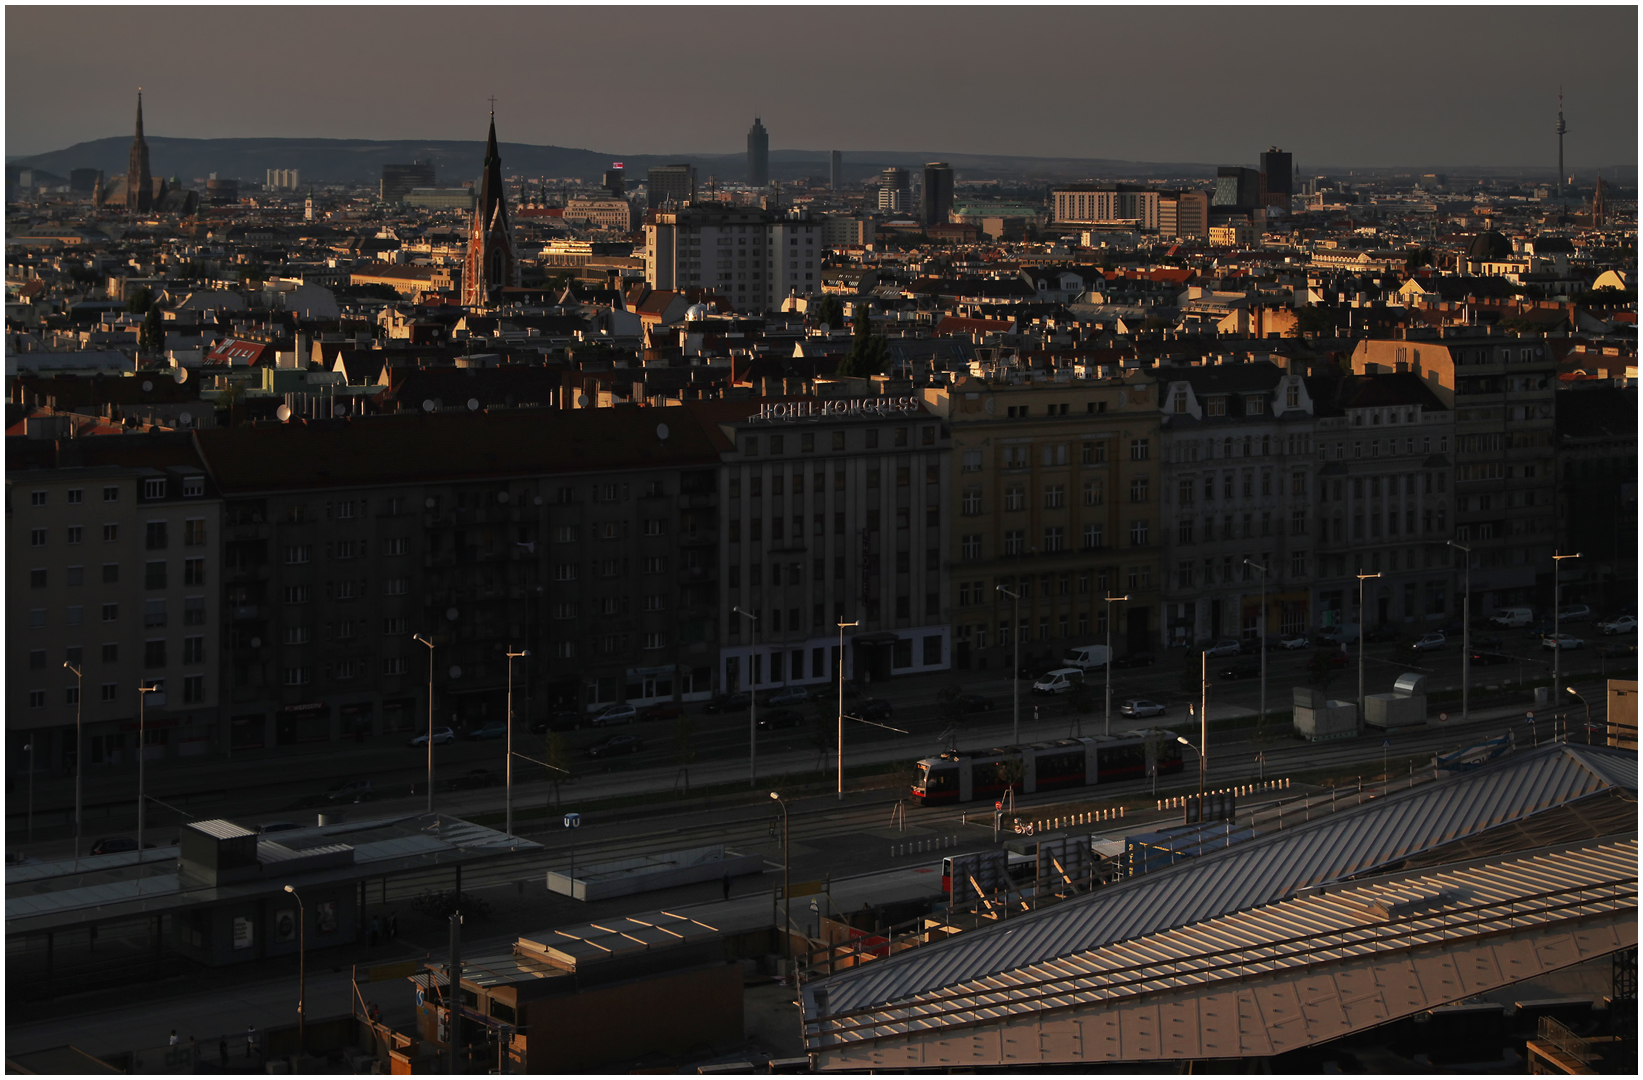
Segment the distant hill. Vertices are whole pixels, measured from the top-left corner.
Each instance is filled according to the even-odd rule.
[[[190,180],[212,175],[260,182],[270,168],[296,168],[305,182],[376,182],[384,164],[421,160],[435,162],[439,183],[457,185],[480,174],[484,149],[483,141],[352,140],[269,138],[247,139],[184,139],[150,135],[148,139],[153,174]],[[919,169],[926,161],[947,160],[964,179],[1119,177],[1213,177],[1214,165],[1141,163],[1093,159],[1027,157],[887,151],[845,151],[846,179],[858,181],[890,165]],[[560,177],[597,180],[613,161],[622,160],[630,177],[641,177],[650,166],[682,162],[696,165],[702,184],[712,174],[727,182],[741,181],[745,172],[744,154],[634,155],[504,142],[500,146],[506,173],[536,177]],[[126,169],[131,137],[121,136],[80,143],[61,150],[7,159],[8,166],[35,168],[66,176],[72,168],[101,168],[110,177]],[[829,166],[828,151],[777,150],[771,153],[770,163],[773,179],[791,180],[806,176],[825,177]]]

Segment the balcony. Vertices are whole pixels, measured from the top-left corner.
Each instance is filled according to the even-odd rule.
[[[720,538],[716,531],[702,531],[679,535],[676,546],[687,548],[695,548],[716,546]]]
[[[717,493],[699,494],[680,494],[679,499],[679,508],[684,509],[699,509],[716,507],[718,503]]]
[[[255,540],[268,540],[271,535],[271,527],[265,523],[239,525],[225,525],[223,531],[223,538],[224,542]]]
[[[243,605],[232,608],[232,617],[236,620],[248,620],[260,618],[262,614],[260,607],[253,605]]]

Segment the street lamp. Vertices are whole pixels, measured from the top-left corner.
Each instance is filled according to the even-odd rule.
[[[300,896],[294,886],[288,884],[283,887],[285,892],[291,894],[299,903],[299,992],[298,1015],[298,1044],[299,1055],[305,1054],[305,932],[306,924],[305,907]]]
[[[1109,596],[1104,598],[1108,605],[1106,624],[1105,703],[1105,734],[1111,736],[1111,673],[1113,656],[1111,646],[1113,619],[1112,603],[1119,601],[1126,601],[1130,598],[1127,594],[1120,596]]]
[[[1270,571],[1267,567],[1246,558],[1243,564],[1261,572],[1261,609],[1259,623],[1259,645],[1261,660],[1260,691],[1260,717],[1258,721],[1258,731],[1263,729],[1266,715],[1267,666],[1267,584]],[[1360,618],[1360,636],[1362,628]]]
[[[1462,723],[1466,722],[1469,718],[1470,652],[1469,644],[1470,624],[1470,570],[1471,548],[1449,539],[1446,544],[1463,552],[1465,557],[1463,612],[1462,673],[1463,684]]]
[[[82,785],[83,763],[82,715],[83,703],[83,678],[81,669],[66,660],[63,666],[77,676],[76,701],[75,789],[75,806],[74,821],[75,825],[74,858],[77,864],[82,841]]]
[[[837,758],[837,799],[842,801],[843,793],[843,752],[844,680],[845,657],[844,648],[844,629],[848,627],[857,627],[861,623],[857,620],[849,622],[838,621],[839,637],[839,649],[837,665],[838,687],[838,709],[836,742]]]
[[[22,748],[28,756],[29,769],[28,776],[27,839],[32,843],[32,822],[34,775],[34,743],[38,738],[38,732],[35,737]]]
[[[1565,692],[1574,697],[1581,702],[1585,709],[1585,724],[1586,742],[1590,746],[1592,728],[1590,720],[1590,703],[1572,687],[1566,687]]]
[[[434,643],[429,636],[414,635],[414,640],[425,645],[429,650],[429,659],[427,689],[428,707],[427,750],[427,778],[426,813],[433,814],[433,804],[434,760],[433,756],[434,716],[434,696],[433,691],[434,669]]]
[[[1562,644],[1559,632],[1560,628],[1559,611],[1561,603],[1559,579],[1562,560],[1582,557],[1579,553],[1568,555],[1554,554],[1554,585],[1553,608],[1554,631],[1553,668],[1552,684],[1554,689],[1560,684]]]
[[[1381,573],[1364,574],[1361,570],[1356,574],[1359,583],[1358,664],[1358,711],[1357,722],[1360,726],[1366,723],[1365,710],[1364,677],[1364,657],[1366,613],[1364,595],[1364,581],[1371,579],[1378,579],[1382,577]]]
[[[512,659],[530,657],[529,649],[518,652],[507,652],[507,702],[506,706],[507,740],[507,754],[505,799],[506,831],[508,836],[513,837],[512,820],[513,822],[511,797],[513,756],[512,745],[512,724],[513,720],[512,699]]]
[[[747,662],[749,676],[750,714],[749,744],[750,748],[750,784],[756,783],[756,728],[757,692],[751,677],[753,672],[753,661],[757,648],[757,636],[758,616],[737,606],[732,608],[732,612],[750,619],[752,623],[751,636],[751,650]]]
[[[138,862],[141,863],[143,849],[146,798],[145,791],[145,778],[146,748],[145,743],[146,721],[146,696],[159,690],[159,685],[139,685],[139,735],[137,751],[139,767],[139,796],[137,808],[137,838]]]
[[[1204,818],[1203,802],[1205,778],[1204,769],[1205,765],[1203,751],[1183,736],[1177,736],[1177,741],[1181,744],[1193,749],[1197,752],[1199,761],[1198,806],[1198,823],[1202,825]]]
[[[790,837],[788,807],[778,792],[769,792],[771,799],[777,802],[781,808],[783,816],[783,897],[785,910],[783,931],[784,949],[788,974],[791,974],[792,960],[791,922],[790,871]]]
[[[1019,623],[1019,605],[1020,595],[1003,585],[997,585],[996,589],[1014,600],[1011,633],[1014,640],[1014,654],[1012,674],[1013,716],[1013,744],[1020,744],[1019,727],[1020,714],[1019,701],[1019,691],[1020,675],[1019,652],[1021,634]]]

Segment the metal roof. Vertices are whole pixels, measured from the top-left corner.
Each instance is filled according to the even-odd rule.
[[[187,823],[187,827],[217,839],[237,838],[258,835],[253,831],[224,819],[212,819]]]
[[[1624,751],[1553,744],[1502,759],[1475,771],[1397,792],[1387,797],[1191,859],[1050,907],[839,973],[826,980],[830,1012],[860,1008],[1002,972],[1274,902],[1305,888],[1348,877],[1533,814],[1621,786],[1635,791],[1636,755]],[[804,1015],[815,1016],[814,984],[804,990]]]

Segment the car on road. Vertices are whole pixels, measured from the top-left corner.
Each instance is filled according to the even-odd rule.
[[[804,716],[799,710],[790,708],[781,708],[758,716],[758,729],[769,729],[799,727],[804,722]]]
[[[1430,651],[1443,648],[1447,642],[1446,636],[1442,633],[1432,632],[1424,635],[1411,643],[1410,649],[1419,652]]]
[[[449,786],[450,790],[464,790],[477,789],[501,785],[504,781],[502,776],[497,772],[487,768],[476,768],[449,780]]]
[[[1218,679],[1229,680],[1235,680],[1260,676],[1261,666],[1259,661],[1240,659],[1214,672]]]
[[[1496,636],[1487,635],[1483,636],[1472,636],[1469,643],[1474,649],[1485,650],[1498,650],[1504,647],[1503,640]]]
[[[707,701],[702,708],[702,713],[713,714],[724,712],[738,712],[748,710],[751,700],[750,695],[744,692],[738,692],[727,694],[721,694]]]
[[[1473,651],[1470,657],[1470,664],[1477,666],[1491,666],[1509,664],[1513,662],[1513,658],[1507,655],[1495,652]]]
[[[616,734],[588,747],[586,752],[588,756],[597,758],[630,754],[642,751],[644,747],[643,740],[631,734]]]
[[[1614,658],[1623,658],[1635,661],[1637,649],[1635,645],[1615,643],[1601,643],[1593,650],[1597,655],[1605,659]]]
[[[1560,623],[1568,623],[1589,621],[1592,614],[1590,607],[1583,604],[1567,605],[1558,610],[1557,618]]]
[[[1161,715],[1167,711],[1165,705],[1146,699],[1127,699],[1121,703],[1119,710],[1122,715],[1128,717],[1147,717]]]
[[[126,852],[137,851],[138,846],[135,840],[127,837],[111,837],[97,840],[90,849],[89,854],[94,855],[102,855]]]
[[[1311,642],[1305,635],[1297,634],[1284,636],[1279,639],[1276,648],[1284,650],[1298,650],[1310,648]]]
[[[372,782],[368,779],[358,779],[349,781],[343,781],[331,787],[327,792],[327,799],[334,802],[347,801],[360,802],[370,797],[372,792]]]
[[[449,726],[440,726],[433,729],[432,741],[435,746],[453,743],[457,740],[454,732]],[[423,747],[429,744],[429,735],[425,732],[409,739],[407,745],[413,747]]]
[[[1034,694],[1050,695],[1065,694],[1083,682],[1084,674],[1082,669],[1069,667],[1056,669],[1046,673],[1034,682],[1031,689]]]
[[[553,714],[551,718],[540,719],[530,723],[530,732],[539,734],[551,731],[557,732],[579,730],[586,720],[586,714],[578,712],[563,711]]]
[[[611,704],[592,717],[590,722],[594,726],[609,726],[634,723],[638,715],[637,710],[634,706],[626,704]]]
[[[1156,654],[1149,652],[1132,652],[1116,658],[1112,662],[1112,666],[1119,668],[1132,668],[1150,666],[1156,663]]]
[[[962,713],[969,713],[990,711],[994,705],[992,699],[978,694],[964,694],[955,699]]]
[[[893,714],[893,707],[889,702],[879,699],[866,698],[851,706],[849,714],[863,720],[872,720],[876,721],[889,719]]]
[[[1637,631],[1637,620],[1634,616],[1623,615],[1599,625],[1599,629],[1606,635],[1613,635],[1631,633]]]
[[[678,702],[670,701],[655,703],[639,710],[637,715],[639,720],[660,720],[673,719],[683,715],[685,710],[682,704]]]
[[[1562,633],[1546,635],[1542,640],[1542,647],[1548,649],[1578,650],[1584,648],[1584,640],[1571,635]]]
[[[799,686],[781,688],[770,691],[760,699],[760,704],[775,706],[802,704],[808,700],[810,695],[807,688]]]
[[[1239,642],[1234,639],[1221,639],[1203,650],[1205,655],[1214,658],[1233,656],[1239,655],[1241,648]]]
[[[294,822],[271,822],[261,824],[256,828],[259,835],[302,829],[304,826]]]
[[[486,723],[482,726],[469,731],[466,737],[470,740],[480,740],[501,739],[506,737],[508,733],[507,725],[504,721],[494,720]]]
[[[1499,610],[1490,619],[1491,625],[1503,628],[1517,628],[1529,626],[1534,620],[1533,609],[1529,607],[1508,607]]]

